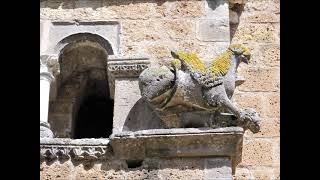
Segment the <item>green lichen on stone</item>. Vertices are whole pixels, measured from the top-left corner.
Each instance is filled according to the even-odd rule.
[[[213,76],[222,76],[226,75],[231,66],[231,60],[232,52],[229,50],[227,50],[219,56],[214,60],[213,61],[209,68],[209,72],[211,72]]]
[[[233,50],[238,49],[238,51],[242,51],[243,54],[251,57],[251,53],[249,49],[241,44],[233,44],[229,46],[229,49],[235,49]]]
[[[207,70],[205,65],[196,54],[192,53],[190,53],[190,54],[183,51],[178,51],[174,52],[178,59],[182,61],[182,63],[186,64],[187,68],[192,72],[196,71],[198,72],[205,73]]]
[[[231,67],[232,63],[232,56],[236,55],[245,55],[251,58],[251,54],[248,48],[240,44],[233,44],[228,47],[228,49],[211,62],[208,68],[204,63],[196,54],[192,53],[187,53],[181,50],[177,51],[172,51],[171,54],[175,59],[170,64],[176,69],[180,69],[181,65],[187,69],[190,72],[191,76],[201,84],[209,87],[215,84],[214,82],[219,78],[226,75]]]
[[[178,59],[174,59],[171,61],[171,65],[176,69],[181,69],[181,61]]]

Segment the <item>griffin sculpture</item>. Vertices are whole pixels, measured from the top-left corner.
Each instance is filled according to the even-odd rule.
[[[236,75],[237,69],[240,63],[243,62],[248,64],[251,58],[251,53],[245,46],[237,44],[229,45],[228,49],[215,59],[212,62],[208,67],[200,60],[196,54],[188,53],[181,51],[171,51],[174,60],[171,61],[171,67],[163,66],[159,68],[151,67],[141,73],[139,79],[139,85],[142,95],[163,121],[168,128],[177,127],[204,127],[208,126],[213,127],[240,126],[245,129],[249,129],[256,134],[260,129],[260,120],[259,116],[255,110],[250,108],[244,109],[240,109],[233,104],[231,100],[233,94],[236,87],[244,82],[242,78]]]

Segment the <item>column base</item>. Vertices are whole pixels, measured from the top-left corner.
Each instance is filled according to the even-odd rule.
[[[50,127],[49,123],[45,122],[40,122],[40,138],[52,138],[54,137],[53,133],[50,129]]]

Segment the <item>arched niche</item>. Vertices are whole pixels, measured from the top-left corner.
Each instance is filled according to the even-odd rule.
[[[65,47],[71,44],[76,44],[80,47],[82,43],[87,43],[88,46],[93,46],[97,48],[101,48],[106,51],[107,51],[108,55],[114,55],[114,52],[111,45],[108,40],[96,34],[90,33],[76,33],[78,34],[73,34],[64,38],[58,42],[56,46],[54,48],[54,54],[57,54],[63,52],[62,50],[66,48]],[[78,46],[74,46],[75,48]],[[71,50],[71,48],[68,49]]]
[[[55,100],[51,105],[49,109],[49,122],[56,137],[71,138],[107,138],[112,132],[113,110],[113,100],[111,99],[108,85],[107,64],[108,56],[114,54],[109,42],[100,36],[92,33],[80,33],[71,35],[61,40],[57,45],[55,49],[58,53],[58,60],[60,67],[59,83],[57,85],[57,96]]]

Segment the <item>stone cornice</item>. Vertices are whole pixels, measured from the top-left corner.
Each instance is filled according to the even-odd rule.
[[[128,58],[124,57],[120,58],[112,57],[108,59],[108,72],[111,76],[115,78],[120,77],[127,77],[131,78],[134,77],[138,77],[143,70],[149,67],[150,63],[149,58],[143,57]]]
[[[153,129],[137,131],[133,132],[129,131],[111,135],[110,139],[74,139],[52,138],[40,138],[40,158],[48,160],[63,159],[70,159],[83,161],[94,160],[111,160],[115,159],[120,160],[143,160],[149,158],[162,158],[185,157],[229,157],[232,162],[233,174],[235,171],[235,167],[241,162],[243,137],[243,129],[239,127],[228,127],[226,128],[218,128],[214,129],[206,128],[189,128],[185,129],[181,128],[175,129]]]

